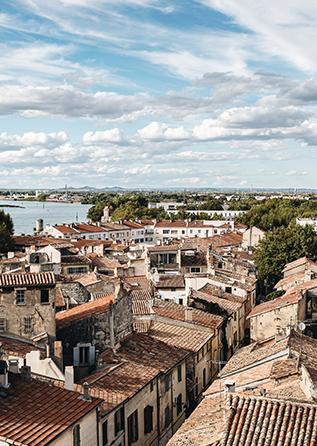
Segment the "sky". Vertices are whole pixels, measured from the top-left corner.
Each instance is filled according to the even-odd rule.
[[[317,140],[317,0],[4,0],[0,1],[0,188],[42,188],[91,186],[100,188],[118,186],[127,188],[222,187],[238,188],[267,187],[316,188]]]

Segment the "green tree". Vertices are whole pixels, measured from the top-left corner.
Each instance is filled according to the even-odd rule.
[[[263,240],[261,240],[255,251],[255,263],[257,268],[260,288],[260,294],[266,295],[272,292],[276,283],[282,278],[282,271],[286,263],[293,261],[303,256],[307,256],[311,258],[316,258],[317,254],[317,237],[311,226],[302,227],[292,224],[287,227],[283,227],[277,228],[270,232],[267,232]]]
[[[10,215],[1,210],[0,211],[0,254],[4,254],[6,253],[14,247],[14,243],[12,237],[14,230],[13,223],[11,218]]]

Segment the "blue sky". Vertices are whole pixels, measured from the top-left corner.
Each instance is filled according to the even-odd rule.
[[[180,187],[317,187],[315,177],[317,134],[317,46],[317,3],[312,0],[115,0],[1,0],[0,10],[0,187],[31,187],[42,188],[68,186]]]

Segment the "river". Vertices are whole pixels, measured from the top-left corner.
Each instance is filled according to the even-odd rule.
[[[78,203],[41,202],[33,201],[18,201],[0,200],[0,209],[10,214],[13,221],[15,234],[33,234],[33,230],[37,219],[42,218],[44,221],[44,228],[46,224],[55,224],[81,222],[87,221],[87,213],[91,205],[82,205]],[[11,206],[20,206],[18,207],[9,207]]]

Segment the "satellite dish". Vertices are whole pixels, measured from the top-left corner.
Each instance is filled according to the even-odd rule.
[[[305,330],[306,326],[304,322],[300,322],[299,324],[298,322],[298,329],[303,332]]]

